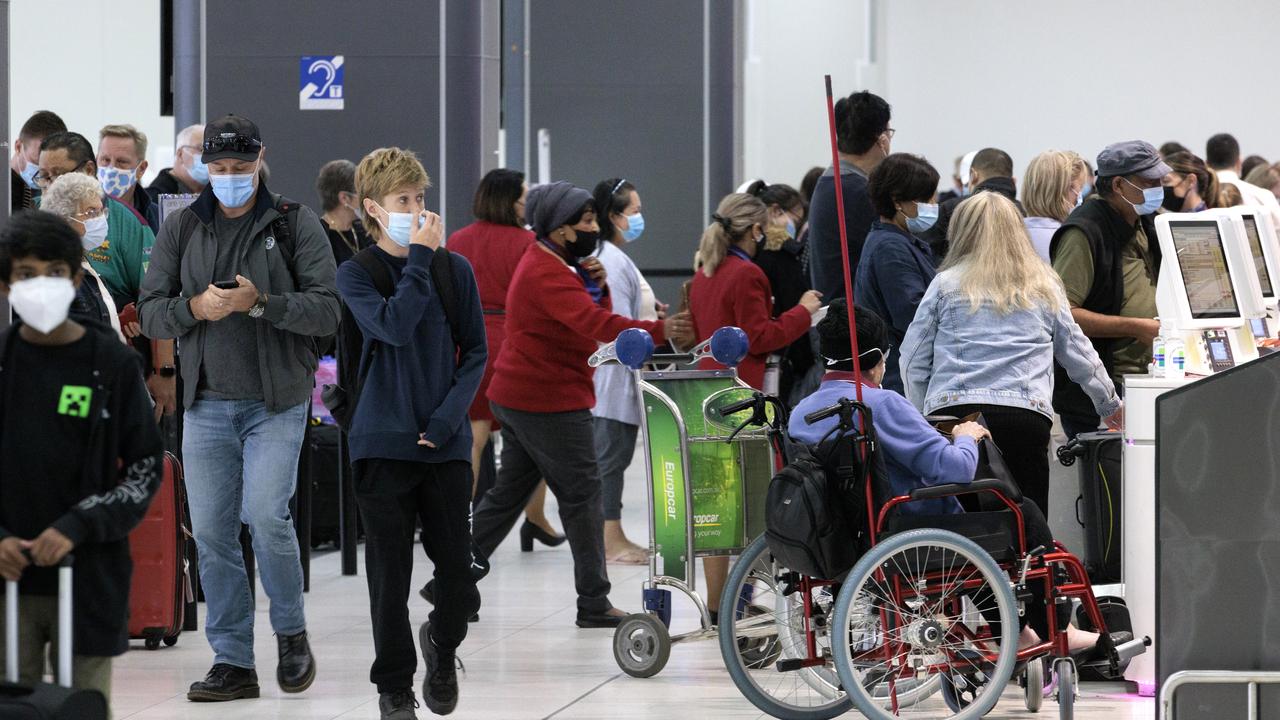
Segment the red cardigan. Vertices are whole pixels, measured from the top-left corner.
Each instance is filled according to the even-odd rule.
[[[526,250],[515,273],[506,301],[508,315],[507,336],[495,365],[495,374],[488,390],[489,399],[502,406],[527,412],[548,413],[591,409],[595,404],[593,372],[586,362],[600,343],[613,341],[622,330],[634,327],[646,330],[654,337],[655,345],[665,342],[663,323],[633,320],[612,313],[607,294],[599,306],[593,302],[577,272],[559,258],[535,243]]]
[[[810,326],[810,313],[801,305],[796,305],[774,320],[772,293],[767,277],[757,265],[729,253],[709,278],[700,269],[694,277],[690,291],[690,306],[696,336],[700,342],[708,338],[720,327],[732,325],[745,330],[749,341],[749,353],[738,367],[739,378],[753,388],[760,389],[763,384],[766,358],[770,353],[784,348],[804,335]],[[700,368],[717,369],[723,366],[708,357],[699,363]]]

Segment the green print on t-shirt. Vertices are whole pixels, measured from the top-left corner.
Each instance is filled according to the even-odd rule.
[[[82,418],[87,418],[91,409],[92,389],[88,387],[68,385],[63,387],[58,407],[58,414],[71,417]]]

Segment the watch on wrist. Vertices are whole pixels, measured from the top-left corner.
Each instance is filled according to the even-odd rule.
[[[256,304],[248,310],[248,317],[256,319],[261,318],[265,312],[267,301],[267,296],[265,293],[261,293]]]
[[[154,369],[155,374],[162,378],[171,378],[176,376],[176,367],[171,365],[167,365]]]

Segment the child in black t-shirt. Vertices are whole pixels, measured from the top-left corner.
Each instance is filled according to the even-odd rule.
[[[111,658],[127,650],[128,599],[131,577],[128,533],[140,522],[162,479],[162,446],[137,355],[120,343],[108,327],[68,320],[69,307],[83,278],[81,239],[63,219],[49,213],[26,211],[16,214],[0,232],[0,291],[6,296],[18,320],[0,335],[0,577],[20,582],[19,633],[20,678],[23,683],[37,682],[44,676],[46,643],[56,648],[56,566],[67,553],[75,553],[73,657],[74,686],[102,691],[109,699]]]

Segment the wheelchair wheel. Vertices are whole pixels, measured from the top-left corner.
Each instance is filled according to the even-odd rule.
[[[808,593],[812,627],[816,630],[818,655],[827,659],[822,665],[779,671],[778,661],[799,661],[808,657],[807,640],[803,627],[805,594],[796,587],[796,577],[785,568],[777,566],[762,535],[749,545],[732,569],[722,596],[719,612],[719,644],[728,672],[741,693],[758,709],[781,720],[824,720],[844,714],[850,707],[849,699],[839,687],[839,679],[829,659],[829,620],[834,599],[828,586],[814,587]]]
[[[900,717],[973,719],[982,717],[994,707],[1009,680],[1016,658],[1018,629],[1016,607],[1007,574],[974,542],[954,533],[930,528],[900,533],[873,547],[855,566],[842,585],[836,604],[832,635],[832,647],[837,673],[855,708],[868,718],[883,720]],[[931,680],[941,682],[942,698],[922,699],[919,688]]]
[[[1044,661],[1038,658],[1030,661],[1027,666],[1021,682],[1023,686],[1025,695],[1024,699],[1027,710],[1034,713],[1039,712],[1042,706],[1045,688],[1045,680]]]
[[[1074,703],[1076,692],[1076,680],[1075,667],[1072,660],[1064,658],[1057,661],[1055,665],[1055,673],[1057,677],[1059,713],[1059,720],[1072,720],[1074,716]]]
[[[659,673],[668,662],[672,644],[669,633],[665,625],[656,617],[647,613],[634,613],[624,618],[615,631],[613,642],[615,659],[620,669],[632,677],[647,678]]]

